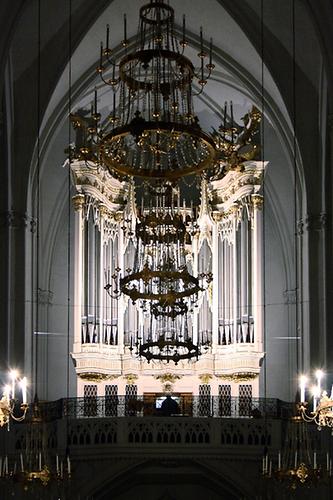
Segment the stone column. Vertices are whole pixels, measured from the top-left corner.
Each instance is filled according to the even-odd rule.
[[[81,194],[73,196],[73,204],[75,212],[74,233],[74,298],[74,342],[74,352],[81,352],[81,340],[82,318],[82,301],[83,279],[83,233],[84,229],[83,218],[83,209],[85,201],[85,196]]]

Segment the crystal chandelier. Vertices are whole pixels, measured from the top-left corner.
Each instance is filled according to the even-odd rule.
[[[300,378],[300,402],[298,407],[300,414],[304,421],[309,422],[314,422],[320,431],[323,427],[333,428],[333,386],[329,397],[327,391],[322,390],[321,383],[324,373],[320,370],[315,371],[316,380],[316,384],[312,386],[312,408],[309,402],[306,401],[306,388],[308,380],[306,376],[302,375]]]
[[[27,400],[27,381],[26,376],[19,380],[17,372],[13,370],[9,374],[10,384],[6,385],[4,389],[2,397],[0,401],[0,427],[3,427],[5,425],[9,425],[10,419],[19,422],[24,421],[28,407]],[[17,382],[18,382],[22,392],[22,402],[20,407],[21,411],[21,415],[17,416],[15,411],[17,406],[16,393],[16,386]]]

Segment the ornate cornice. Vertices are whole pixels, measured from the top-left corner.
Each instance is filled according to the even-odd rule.
[[[253,204],[254,209],[261,210],[262,210],[264,202],[264,200],[263,196],[258,194],[255,194],[251,196],[251,200]]]
[[[211,379],[212,379],[212,375],[208,373],[204,373],[204,374],[199,375],[199,378],[202,383],[206,385],[208,385],[209,384]]]
[[[85,202],[85,196],[82,194],[78,194],[74,196],[73,195],[72,199],[74,210],[77,211],[82,210]]]

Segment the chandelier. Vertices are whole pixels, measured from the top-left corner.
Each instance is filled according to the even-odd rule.
[[[308,379],[304,374],[300,378],[300,402],[298,407],[302,419],[307,422],[314,422],[320,431],[323,427],[333,428],[333,387],[329,397],[327,391],[321,389],[321,383],[324,373],[320,370],[315,371],[316,380],[316,384],[312,386],[312,406],[306,400],[306,388]]]
[[[122,294],[127,295],[133,303],[138,302],[142,311],[143,319],[142,331],[131,335],[130,351],[150,362],[152,359],[178,362],[183,359],[197,359],[202,350],[199,345],[193,343],[189,325],[190,320],[189,316],[198,299],[198,294],[204,290],[204,282],[209,283],[212,279],[212,273],[200,273],[197,278],[190,273],[187,258],[186,245],[191,244],[191,238],[196,230],[193,220],[185,207],[175,206],[172,185],[165,184],[149,191],[154,202],[150,208],[145,209],[143,204],[137,219],[135,234],[137,243],[133,267],[126,269],[127,275],[121,276],[121,269],[117,267],[112,277],[114,284],[108,283],[105,287],[112,297],[118,297]],[[208,340],[204,345],[208,347]]]
[[[98,95],[96,87],[90,112],[81,111],[70,116],[76,132],[76,146],[71,146],[70,157],[107,168],[112,176],[136,185],[139,191],[150,190],[148,200],[141,199],[141,211],[136,206],[135,239],[135,254],[132,262],[125,270],[118,265],[104,287],[112,298],[118,298],[123,294],[141,309],[142,330],[130,334],[130,351],[147,360],[179,361],[195,359],[210,346],[209,340],[193,339],[191,315],[200,295],[212,280],[212,272],[201,272],[197,275],[193,272],[191,260],[191,240],[197,229],[193,210],[179,204],[180,184],[187,176],[220,178],[230,169],[240,168],[244,162],[255,158],[259,151],[258,129],[261,117],[255,106],[243,119],[244,125],[237,124],[233,116],[233,107],[225,105],[223,121],[219,129],[208,133],[202,130],[194,106],[194,97],[202,93],[215,67],[212,61],[213,45],[212,38],[207,45],[200,27],[198,59],[194,62],[188,57],[185,15],[180,26],[176,26],[174,9],[165,0],[152,0],[140,8],[137,35],[129,40],[127,34],[127,19],[124,15],[124,34],[121,48],[110,47],[110,25],[106,27],[105,43],[101,43],[97,71],[103,90],[103,99],[108,99],[107,105],[98,109]],[[123,230],[130,221],[129,237],[133,238],[132,220],[125,219]]]
[[[263,477],[269,479],[274,479],[280,483],[287,489],[293,491],[300,488],[316,486],[318,482],[326,476],[332,477],[332,462],[328,453],[326,453],[326,463],[321,465],[320,461],[321,455],[318,454],[311,440],[307,427],[301,417],[298,415],[291,418],[288,424],[285,441],[282,451],[278,453],[277,462],[273,463],[267,454],[263,457],[262,470]]]
[[[0,400],[0,427],[3,427],[5,425],[9,425],[10,419],[19,422],[24,421],[28,407],[27,400],[27,380],[25,376],[20,380],[16,371],[12,370],[9,374],[10,384],[6,385],[4,389],[2,397]],[[17,382],[18,382],[22,392],[22,402],[20,408],[22,413],[18,416],[16,413],[17,402],[16,397],[16,386]]]
[[[139,26],[135,40],[128,40],[126,14],[124,18],[124,38],[122,43],[123,49],[119,57],[109,46],[109,26],[107,26],[105,46],[101,44],[99,65],[97,69],[102,81],[112,92],[112,104],[108,118],[103,123],[97,109],[97,94],[92,115],[93,121],[89,131],[93,140],[98,146],[99,160],[108,167],[112,174],[122,177],[132,176],[144,178],[159,178],[176,180],[186,175],[198,174],[214,164],[215,156],[215,146],[213,138],[202,130],[194,111],[193,96],[201,93],[215,66],[212,62],[212,38],[208,49],[204,44],[202,28],[200,30],[200,50],[198,54],[198,69],[185,54],[187,46],[185,16],[181,33],[177,34],[174,9],[162,0],[153,0],[141,7],[139,13]]]
[[[8,463],[8,457],[5,458],[4,474],[4,478],[8,480],[6,485],[14,494],[16,489],[22,488],[39,498],[44,491],[49,499],[49,488],[53,483],[58,490],[64,485],[63,483],[71,479],[71,462],[69,456],[63,457],[57,454],[51,458],[48,451],[48,428],[42,405],[39,402],[37,398],[35,398],[25,429],[25,433],[23,441],[23,446],[18,455],[12,462],[12,464]]]

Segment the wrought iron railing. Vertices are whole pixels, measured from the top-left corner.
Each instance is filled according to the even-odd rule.
[[[213,396],[196,396],[186,395],[177,397],[177,407],[172,409],[172,412],[166,412],[164,408],[158,407],[161,401],[157,402],[155,398],[142,396],[122,396],[111,395],[104,397],[87,397],[62,399],[52,402],[39,403],[44,420],[49,421],[65,417],[74,418],[92,418],[125,417],[129,416],[142,417],[176,416],[224,418],[287,418],[293,414],[293,405],[274,398],[260,398]]]

